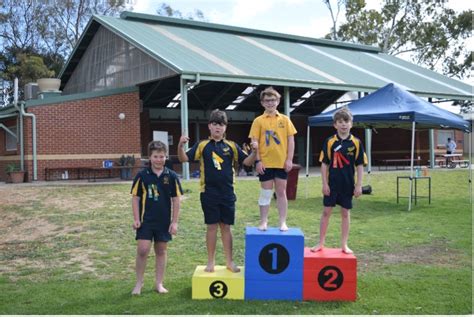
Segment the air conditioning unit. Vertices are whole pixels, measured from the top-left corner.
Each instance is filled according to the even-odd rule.
[[[38,84],[36,83],[29,83],[25,85],[24,93],[25,99],[25,100],[36,99],[37,99],[39,90]]]

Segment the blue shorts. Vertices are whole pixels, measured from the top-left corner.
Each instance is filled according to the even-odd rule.
[[[164,231],[162,227],[161,229],[159,224],[156,224],[142,223],[140,227],[136,231],[136,240],[148,240],[158,242],[167,242],[171,240],[172,240],[172,236],[168,231],[168,229]]]
[[[334,207],[337,205],[336,204],[346,209],[352,209],[352,200],[353,194],[341,193],[331,189],[330,195],[328,196],[324,195],[323,201],[323,205],[326,207]]]
[[[286,180],[288,177],[288,173],[284,170],[286,169],[274,168],[266,168],[263,175],[259,174],[259,181],[262,182],[263,182],[277,178]]]
[[[205,224],[212,224],[223,223],[229,225],[233,225],[235,220],[235,205],[236,197],[234,193],[227,195],[220,195],[205,193],[206,192],[200,194],[201,205],[204,215]]]

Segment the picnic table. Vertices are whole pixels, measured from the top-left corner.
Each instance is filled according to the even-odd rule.
[[[463,154],[459,154],[453,153],[455,154],[445,154],[437,155],[437,156],[443,158],[441,159],[436,159],[436,161],[440,167],[455,168],[457,165],[461,167],[466,168],[469,166],[469,160],[466,160],[462,159]]]

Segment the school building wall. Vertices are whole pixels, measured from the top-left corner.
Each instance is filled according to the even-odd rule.
[[[101,167],[104,160],[117,160],[122,155],[135,155],[138,164],[141,156],[140,139],[140,113],[138,92],[127,93],[56,103],[28,107],[26,112],[36,114],[37,136],[37,166],[38,180],[45,180],[45,168],[71,167]],[[33,151],[31,118],[24,116],[24,138],[25,168],[27,172],[27,181],[31,181],[33,177]],[[20,151],[19,144],[16,151],[5,151],[5,131],[0,131],[0,180],[5,181],[6,177],[5,167],[8,163],[20,161]],[[125,113],[125,120],[119,120],[119,113]]]

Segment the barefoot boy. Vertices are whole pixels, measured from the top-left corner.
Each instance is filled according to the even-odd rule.
[[[253,121],[249,135],[253,142],[257,142],[259,149],[256,162],[256,171],[259,175],[259,179],[261,183],[261,193],[258,201],[260,209],[260,223],[258,228],[265,231],[267,228],[269,209],[274,186],[277,199],[277,208],[279,212],[279,226],[281,231],[287,231],[288,229],[286,222],[288,203],[286,194],[286,190],[288,173],[292,168],[293,164],[292,162],[294,153],[294,136],[297,132],[294,126],[288,116],[281,114],[277,111],[281,95],[274,88],[269,87],[262,91],[260,95],[261,104],[265,110],[264,113]]]
[[[337,131],[337,133],[325,141],[320,155],[322,186],[323,199],[324,208],[320,223],[320,236],[319,243],[310,250],[316,252],[320,250],[324,247],[326,233],[333,207],[337,204],[341,206],[341,248],[343,253],[353,253],[347,244],[349,235],[350,215],[350,210],[352,207],[352,196],[359,197],[362,193],[362,188],[363,166],[367,164],[367,159],[361,141],[350,133],[352,125],[352,115],[347,108],[342,108],[333,115],[334,127]],[[355,168],[357,171],[357,183],[354,182],[354,176]]]
[[[255,149],[249,157],[235,142],[224,139],[227,123],[227,118],[225,112],[217,109],[211,112],[208,126],[210,133],[209,139],[198,142],[185,153],[184,146],[190,139],[186,136],[181,136],[178,148],[178,157],[180,162],[199,161],[201,173],[201,192],[200,196],[202,209],[204,213],[204,219],[207,226],[206,241],[208,256],[208,260],[205,272],[213,272],[215,264],[215,253],[218,227],[220,228],[227,269],[234,273],[240,271],[233,261],[232,249],[233,245],[231,227],[234,223],[236,197],[234,191],[234,168],[238,162],[249,166],[253,164],[256,156]],[[254,150],[257,145],[253,144]]]
[[[150,162],[150,166],[137,174],[133,182],[131,192],[132,196],[132,205],[134,221],[133,227],[136,231],[137,248],[136,267],[136,284],[132,292],[133,295],[140,295],[143,284],[144,273],[149,252],[151,247],[152,241],[154,241],[156,280],[156,291],[159,293],[167,293],[168,291],[163,285],[163,281],[167,258],[167,242],[172,239],[171,235],[176,235],[178,227],[178,220],[180,209],[180,198],[182,191],[180,183],[176,174],[164,166],[166,161],[167,149],[165,144],[159,141],[151,141],[148,146],[148,153]]]

